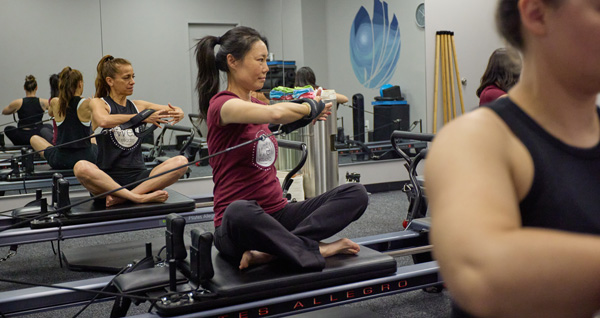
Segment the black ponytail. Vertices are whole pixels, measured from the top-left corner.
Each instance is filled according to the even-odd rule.
[[[229,76],[229,70],[227,61],[227,57],[230,53],[237,60],[242,59],[256,41],[263,41],[268,49],[268,42],[266,38],[252,28],[240,26],[227,31],[222,37],[207,36],[199,40],[196,46],[196,60],[198,68],[197,86],[197,90],[199,98],[199,106],[201,115],[205,120],[207,116],[210,99],[219,92],[219,71],[226,72]],[[218,51],[215,55],[215,47],[218,43],[220,47]]]
[[[50,91],[50,99],[55,98],[53,97],[58,97],[59,91],[58,92],[59,78],[59,74],[53,74],[49,77]]]
[[[200,113],[202,118],[206,119],[208,110],[209,102],[212,97],[218,93],[219,89],[219,71],[215,57],[214,49],[218,42],[218,38],[214,36],[207,36],[199,40],[195,49],[198,72],[196,88],[198,93]]]
[[[57,111],[59,115],[66,115],[67,108],[70,100],[75,94],[79,84],[79,82],[83,81],[83,77],[81,72],[68,66],[63,69],[59,75],[59,107],[58,111]]]

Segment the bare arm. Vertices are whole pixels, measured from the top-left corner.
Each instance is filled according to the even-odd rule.
[[[169,121],[172,124],[176,124],[184,118],[184,114],[183,110],[179,107],[173,106],[171,104],[165,105],[161,105],[141,100],[137,100],[133,102],[139,107],[137,108],[146,109],[153,109],[158,112],[162,111],[161,115],[162,114],[167,114],[168,116],[163,117],[169,117],[173,118]],[[149,122],[151,121],[146,121]]]
[[[44,111],[48,110],[49,106],[48,100],[40,98],[39,101],[40,99],[40,104],[42,108]]]
[[[130,120],[136,114],[110,114],[109,112],[110,108],[106,103],[99,98],[95,98],[91,100],[90,104],[92,111],[92,123],[94,131],[97,127],[108,128],[112,128],[120,125]],[[160,123],[168,123],[163,118],[173,117],[168,110],[163,109],[152,113],[144,122],[153,124],[160,127]],[[156,109],[153,107],[144,107],[148,105],[143,102],[139,104],[135,103],[140,111],[147,108]]]
[[[340,104],[347,103],[349,100],[347,96],[337,93],[336,94],[336,100],[338,104]]]
[[[101,98],[95,98],[90,101],[90,105],[92,110],[92,119],[93,129],[96,129],[97,127],[108,128],[112,128],[120,125],[126,122],[136,115],[112,114],[109,113],[110,108]]]
[[[221,118],[221,124],[224,125],[236,123],[249,124],[285,124],[293,122],[302,118],[310,114],[310,109],[305,104],[301,104],[288,102],[278,103],[270,106],[250,102],[235,98],[229,100],[223,104],[220,114]],[[328,112],[332,108],[330,103],[323,112]]]
[[[519,202],[529,190],[533,176],[533,165],[526,149],[490,110],[482,109],[466,115],[446,126],[436,137],[426,163],[426,181],[432,216],[432,229],[431,238],[434,245],[434,254],[440,265],[442,275],[453,297],[461,307],[477,317],[591,317],[600,306],[600,285],[596,282],[600,274],[600,237],[544,229],[524,228],[521,224]],[[530,170],[519,168],[530,164]]]
[[[9,115],[14,113],[18,111],[22,105],[22,99],[18,99],[11,102],[11,103],[2,110],[2,114],[5,115]]]
[[[91,120],[92,116],[91,99],[85,99],[81,104],[77,110],[78,119],[82,122],[87,122]]]
[[[50,104],[48,108],[48,112],[49,116],[54,117],[55,117],[55,114],[58,114],[59,101],[57,97],[55,97],[51,99]]]

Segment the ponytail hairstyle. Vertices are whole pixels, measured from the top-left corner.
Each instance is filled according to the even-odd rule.
[[[121,65],[132,65],[128,60],[121,58],[115,58],[110,55],[106,55],[102,57],[97,66],[97,76],[95,82],[95,86],[96,90],[95,97],[98,98],[109,96],[110,92],[110,87],[106,81],[107,77],[115,78],[119,71],[118,67]]]
[[[230,74],[227,62],[227,57],[230,53],[237,60],[243,59],[256,41],[263,41],[268,49],[268,43],[267,39],[255,30],[248,27],[239,26],[227,31],[222,37],[208,36],[204,37],[197,42],[195,50],[198,69],[197,85],[196,88],[198,93],[200,113],[202,118],[206,119],[210,100],[215,95],[219,92],[219,70]],[[215,47],[218,43],[221,46],[215,56]]]
[[[26,92],[32,92],[37,89],[37,82],[34,76],[32,75],[27,75],[25,79],[24,88]]]
[[[81,72],[77,70],[67,66],[61,72],[59,76],[59,105],[58,114],[62,115],[66,115],[66,111],[70,100],[74,96],[80,81],[84,81]]]
[[[522,25],[518,5],[518,0],[499,0],[496,15],[496,24],[499,34],[506,39],[508,43],[518,50],[523,51],[525,47],[521,26]],[[546,4],[555,8],[561,5],[565,0],[541,0]]]
[[[50,91],[50,99],[55,98],[53,97],[58,97],[59,92],[58,91],[59,79],[59,75],[57,74],[53,74],[49,77]]]

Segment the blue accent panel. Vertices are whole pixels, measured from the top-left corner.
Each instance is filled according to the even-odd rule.
[[[400,32],[397,19],[394,13],[391,23],[388,17],[388,6],[387,2],[379,0],[373,0],[373,19],[362,5],[356,15],[351,28],[350,37],[350,56],[352,65],[355,75],[361,84],[367,88],[374,88],[379,87],[383,84],[389,82],[395,71],[400,54],[401,43]]]
[[[401,101],[372,101],[371,105],[372,104],[374,106],[378,106],[383,105],[392,106],[399,105],[397,106],[403,105],[407,105],[407,101],[405,100]]]
[[[269,66],[274,65],[296,65],[296,62],[294,61],[285,61],[277,60],[275,61],[267,61],[267,65]]]
[[[373,58],[373,46],[372,41],[373,33],[369,15],[365,8],[361,6],[354,20],[350,36],[350,54],[353,70],[359,82],[363,83],[367,81],[371,73],[372,62]]]

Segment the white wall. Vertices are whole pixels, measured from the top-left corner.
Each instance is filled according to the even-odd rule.
[[[494,50],[499,47],[504,47],[504,43],[496,32],[494,18],[497,0],[483,0],[425,0],[426,14],[426,59],[427,89],[428,131],[432,132],[433,114],[433,103],[436,31],[447,30],[455,32],[454,36],[460,73],[461,77],[466,78],[468,83],[463,87],[463,93],[466,113],[476,108],[479,100],[474,93],[479,86],[481,77],[486,68],[489,57]],[[441,86],[438,86],[440,91],[438,99],[438,128],[443,122],[441,100]],[[459,100],[457,94],[457,110],[459,107]]]
[[[303,24],[305,55],[305,62],[315,70],[318,85],[334,89],[339,93],[344,94],[351,98],[353,94],[361,93],[364,97],[366,114],[364,119],[370,121],[370,129],[373,130],[373,119],[371,102],[374,101],[374,97],[380,95],[379,88],[369,89],[364,87],[356,78],[351,64],[349,51],[350,47],[349,42],[351,27],[357,12],[363,5],[372,19],[373,11],[373,0],[326,0],[323,8],[323,1],[311,0],[303,0]],[[414,18],[414,13],[417,6],[423,0],[399,0],[397,1],[388,1],[388,17],[391,22],[394,13],[398,20],[402,40],[400,55],[396,70],[390,81],[391,84],[400,85],[410,107],[410,122],[420,119],[426,120],[425,61],[425,41],[424,30],[417,27]],[[352,108],[339,106],[338,117],[344,117],[345,134],[352,135]],[[342,126],[340,121],[337,126]]]
[[[264,26],[263,34],[269,40],[269,52],[273,54],[275,59],[279,60],[283,58],[283,49],[281,40],[283,37],[283,32],[281,27],[282,23],[282,19],[281,12],[283,12],[283,0],[265,0],[263,7],[263,14],[265,18],[263,22]]]
[[[141,99],[163,104],[170,103],[182,107],[186,113],[199,111],[191,108],[192,88],[189,82],[192,77],[189,55],[190,49],[188,35],[188,23],[231,23],[253,27],[261,33],[264,29],[263,1],[237,1],[233,0],[205,1],[184,0],[174,1],[150,0],[102,0],[102,21],[104,54],[108,54],[129,59],[133,65],[136,76],[136,86],[132,99]]]
[[[170,103],[183,108],[185,112],[198,112],[191,108],[192,88],[189,81],[192,77],[189,54],[188,23],[233,23],[252,27],[267,35],[273,48],[282,52],[281,35],[281,21],[267,25],[273,18],[281,19],[281,0],[251,0],[247,1],[231,0],[208,1],[186,0],[169,1],[155,0],[81,0],[77,1],[67,0],[48,1],[44,0],[0,0],[0,70],[0,107],[4,107],[14,99],[24,97],[23,85],[26,74],[34,74],[38,80],[38,96],[47,98],[49,94],[48,76],[68,65],[81,71],[84,76],[85,85],[84,96],[93,96],[96,66],[101,57],[106,54],[131,60],[136,76],[136,85],[132,99],[141,99],[163,104]],[[12,116],[0,116],[0,124],[12,121]],[[271,33],[280,35],[271,37]]]
[[[312,66],[321,85],[333,88],[349,97],[359,92],[365,96],[367,110],[371,110],[370,102],[379,91],[366,89],[359,84],[353,73],[348,52],[350,26],[361,4],[372,15],[373,0],[223,0],[219,1],[197,0],[162,1],[158,0],[53,0],[0,0],[0,58],[0,108],[24,95],[22,86],[26,74],[35,74],[39,85],[38,96],[45,97],[49,95],[48,76],[69,65],[82,71],[86,85],[84,95],[92,96],[96,63],[104,53],[127,58],[133,63],[137,82],[133,98],[144,99],[160,103],[170,102],[191,111],[191,86],[189,82],[192,77],[189,59],[188,23],[204,23],[227,22],[251,26],[264,33],[269,39],[271,51],[279,58],[297,61],[299,67],[306,65]],[[464,92],[466,109],[473,109],[478,104],[475,92],[490,53],[503,44],[495,32],[493,15],[496,1],[464,0],[397,0],[388,1],[390,16],[395,13],[399,19],[402,41],[400,61],[392,82],[401,85],[411,107],[411,119],[427,118],[427,129],[431,131],[433,96],[433,73],[435,42],[435,30],[454,30],[461,76],[468,79]],[[417,28],[414,22],[414,12],[418,3],[426,1],[426,31]],[[341,108],[339,114],[345,118],[346,134],[351,134],[351,108]],[[11,116],[0,116],[0,124],[12,121]],[[373,123],[371,114],[367,114],[366,119]]]
[[[336,47],[328,47],[326,32],[328,26],[328,22],[325,2],[321,0],[302,0],[301,15],[302,13],[302,40],[304,44],[304,61],[310,62],[310,65],[306,64],[298,64],[299,67],[308,66],[312,68],[318,81],[322,85],[329,85],[329,81],[328,60],[328,54],[329,50],[336,50]]]
[[[26,75],[31,74],[35,76],[38,83],[37,96],[48,99],[50,95],[48,79],[51,74],[59,73],[66,65],[81,71],[84,77],[84,96],[91,96],[94,92],[95,68],[101,54],[101,39],[99,2],[95,0],[72,1],[68,0],[47,1],[43,0],[0,0],[0,107],[5,108],[11,101],[25,96],[23,86]],[[0,116],[0,124],[12,122],[12,116]]]

